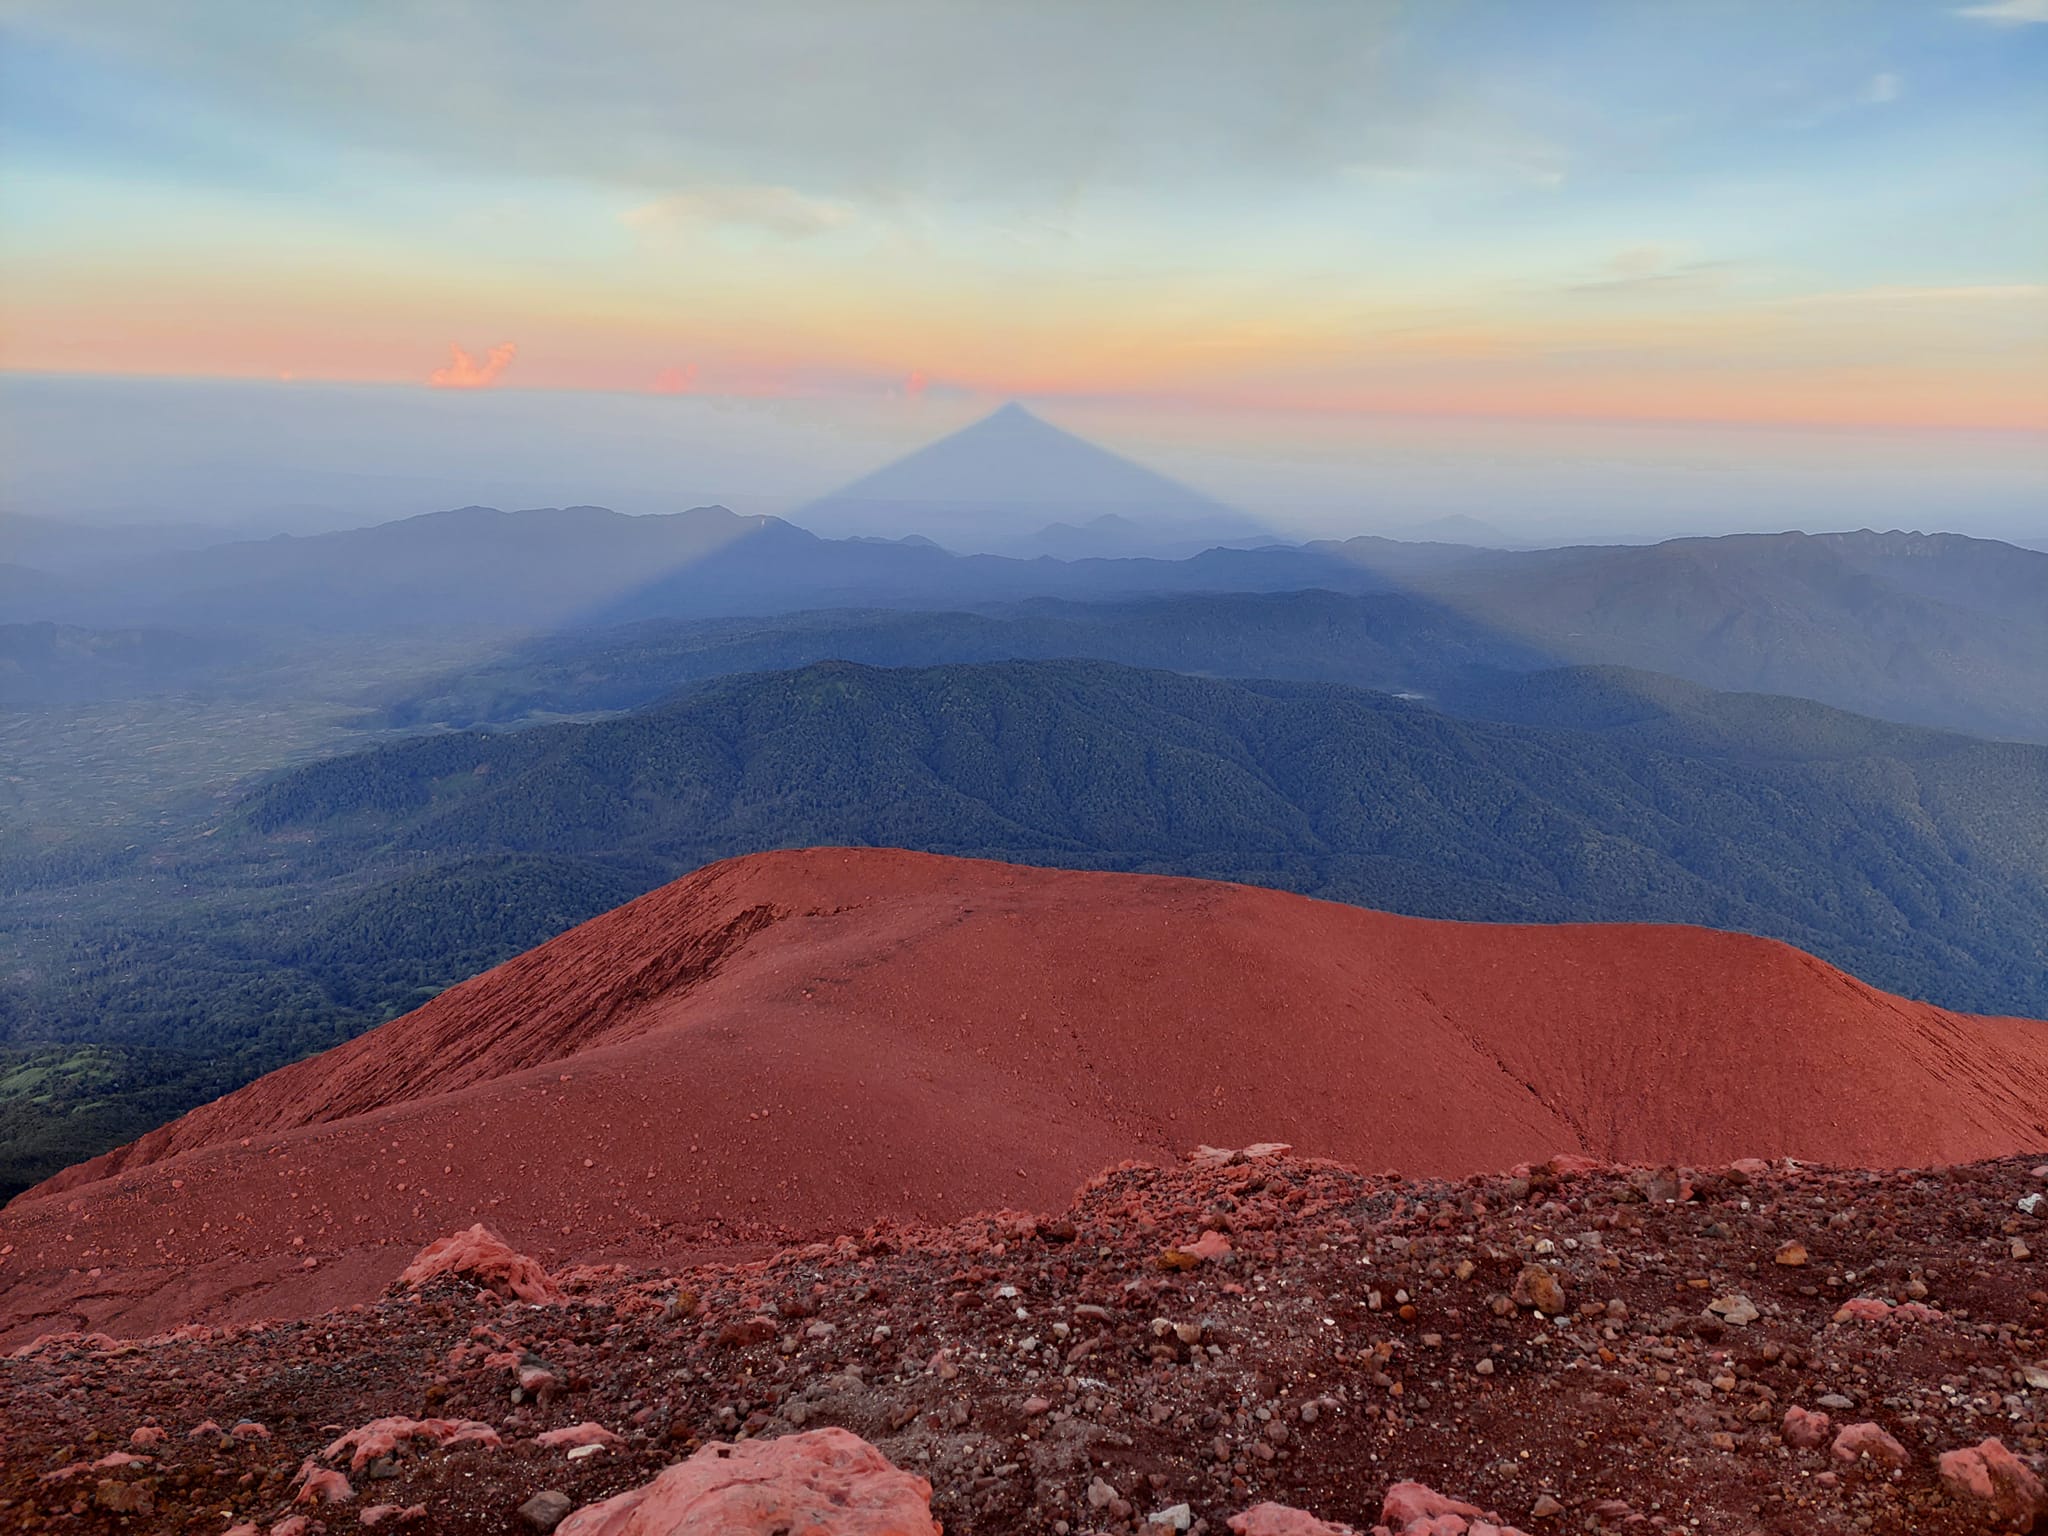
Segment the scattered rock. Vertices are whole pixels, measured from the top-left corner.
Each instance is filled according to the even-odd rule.
[[[1816,1450],[1828,1442],[1831,1423],[1829,1415],[1824,1412],[1812,1412],[1796,1406],[1787,1409],[1781,1425],[1781,1437],[1788,1444],[1800,1449]]]
[[[1512,1292],[1512,1300],[1519,1306],[1533,1309],[1546,1316],[1556,1316],[1566,1312],[1567,1300],[1564,1286],[1552,1271],[1540,1265],[1531,1264],[1524,1267],[1518,1276]]]
[[[502,1445],[499,1435],[490,1425],[475,1421],[442,1419],[417,1420],[396,1416],[377,1419],[332,1441],[321,1453],[322,1459],[331,1460],[346,1453],[350,1455],[349,1470],[358,1471],[377,1458],[395,1453],[401,1446],[420,1438],[440,1447],[471,1443],[491,1447]]]
[[[574,1504],[566,1493],[556,1490],[545,1490],[535,1494],[518,1507],[518,1516],[529,1528],[543,1533],[555,1531],[569,1514]]]
[[[344,1475],[336,1471],[318,1467],[316,1463],[309,1461],[302,1467],[298,1480],[300,1487],[294,1502],[309,1504],[322,1503],[336,1504],[348,1502],[354,1498],[354,1489]]]
[[[414,1289],[438,1278],[464,1278],[511,1299],[540,1303],[560,1301],[563,1295],[537,1261],[516,1252],[480,1223],[468,1229],[434,1241],[421,1251],[400,1275],[399,1282]]]
[[[1420,1483],[1404,1480],[1393,1485],[1383,1499],[1379,1526],[1375,1528],[1375,1536],[1384,1531],[1387,1536],[1483,1536],[1528,1536],[1524,1533],[1499,1523],[1498,1517],[1468,1503],[1445,1496]]]
[[[1940,1481],[1956,1499],[1979,1509],[1987,1525],[2011,1526],[2021,1531],[2031,1531],[2041,1516],[2048,1515],[2048,1494],[2040,1477],[2005,1446],[2001,1439],[1992,1436],[1976,1446],[1944,1452],[1938,1459]]]
[[[1832,1446],[1832,1455],[1836,1460],[1853,1463],[1863,1456],[1888,1467],[1902,1468],[1910,1464],[1910,1456],[1899,1442],[1875,1423],[1861,1422],[1846,1426],[1837,1433]]]
[[[828,1428],[763,1440],[710,1444],[650,1482],[575,1513],[559,1527],[563,1536],[682,1536],[683,1532],[733,1536],[777,1530],[830,1532],[830,1536],[940,1536],[940,1526],[930,1515],[931,1484],[890,1464],[875,1447],[844,1429]]]
[[[1707,1310],[1719,1317],[1730,1326],[1745,1327],[1759,1318],[1761,1313],[1745,1294],[1732,1293],[1708,1303]]]
[[[536,1437],[538,1445],[551,1448],[581,1448],[594,1446],[607,1447],[623,1444],[621,1437],[602,1425],[591,1421],[585,1421],[577,1424],[544,1432]]]
[[[1166,1249],[1161,1254],[1160,1263],[1163,1268],[1181,1270],[1192,1269],[1203,1263],[1222,1259],[1232,1252],[1230,1241],[1223,1233],[1211,1230],[1203,1232],[1195,1240]]]
[[[1228,1528],[1238,1536],[1361,1536],[1356,1529],[1348,1525],[1323,1520],[1300,1509],[1271,1502],[1262,1502],[1228,1518]]]

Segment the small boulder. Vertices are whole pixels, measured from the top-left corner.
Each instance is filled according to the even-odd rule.
[[[623,1443],[620,1436],[599,1424],[589,1420],[577,1424],[543,1432],[536,1437],[539,1445],[550,1448],[576,1448],[592,1446],[613,1446]]]
[[[350,1455],[349,1470],[360,1471],[373,1460],[395,1453],[400,1446],[414,1440],[425,1440],[442,1447],[472,1443],[491,1448],[501,1446],[501,1438],[491,1426],[477,1421],[444,1419],[415,1420],[401,1416],[390,1416],[374,1420],[330,1442],[322,1452],[322,1459],[331,1460],[346,1453]]]
[[[1420,1483],[1405,1480],[1390,1487],[1383,1500],[1379,1526],[1374,1527],[1374,1536],[1493,1536],[1528,1536],[1515,1528],[1500,1524],[1497,1516],[1468,1503],[1443,1495]]]
[[[1812,1450],[1818,1449],[1828,1441],[1831,1422],[1829,1415],[1824,1412],[1815,1412],[1794,1405],[1786,1411],[1781,1427],[1781,1437],[1787,1444],[1799,1449]]]
[[[1263,1502],[1229,1518],[1227,1527],[1238,1536],[1360,1536],[1355,1527],[1323,1520],[1300,1509],[1271,1502]]]
[[[509,1298],[531,1302],[555,1302],[563,1299],[559,1290],[537,1261],[515,1251],[480,1223],[468,1229],[430,1243],[399,1276],[400,1283],[413,1288],[441,1278],[463,1278]]]
[[[1222,1259],[1232,1252],[1231,1242],[1223,1233],[1211,1230],[1202,1232],[1195,1240],[1163,1250],[1159,1261],[1161,1267],[1171,1270],[1183,1270],[1192,1269],[1203,1263]]]
[[[1882,1465],[1901,1469],[1909,1464],[1910,1457],[1901,1444],[1875,1423],[1862,1422],[1846,1426],[1836,1434],[1832,1447],[1832,1454],[1838,1461],[1853,1462],[1865,1456]]]
[[[1939,1474],[1944,1487],[1960,1502],[1979,1511],[1987,1526],[2010,1527],[2023,1532],[2032,1531],[2040,1517],[2048,1513],[2048,1494],[2040,1477],[1994,1436],[1976,1446],[1949,1451],[1939,1456]]]
[[[1560,1315],[1566,1310],[1567,1300],[1563,1285],[1551,1271],[1542,1266],[1533,1264],[1524,1267],[1518,1276],[1511,1297],[1518,1306],[1533,1309],[1546,1316]]]
[[[302,1468],[298,1479],[303,1483],[293,1502],[306,1504],[325,1503],[333,1504],[350,1502],[356,1495],[346,1476],[338,1472],[319,1467],[310,1460]]]
[[[1716,1299],[1708,1304],[1707,1310],[1730,1326],[1745,1327],[1759,1318],[1760,1312],[1747,1296],[1740,1293],[1732,1293]]]
[[[772,1530],[829,1530],[835,1536],[940,1536],[940,1525],[930,1515],[931,1484],[892,1465],[875,1447],[844,1429],[828,1428],[771,1439],[711,1444],[642,1486],[576,1512],[559,1527],[563,1536],[748,1536]]]
[[[533,1495],[520,1506],[517,1512],[523,1523],[530,1529],[544,1533],[555,1531],[573,1507],[569,1496],[557,1490],[544,1490]]]

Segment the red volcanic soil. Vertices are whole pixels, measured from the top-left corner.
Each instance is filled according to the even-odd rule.
[[[1675,926],[1481,926],[1408,919],[1251,888],[1179,879],[1050,871],[872,849],[765,854],[716,865],[575,929],[351,1043],[279,1072],[22,1196],[0,1213],[0,1340],[68,1327],[137,1333],[189,1321],[306,1314],[375,1295],[427,1241],[483,1221],[536,1258],[672,1262],[860,1229],[880,1218],[938,1220],[1001,1205],[1057,1206],[1088,1173],[1126,1158],[1271,1139],[1367,1168],[1451,1176],[1571,1151],[1613,1161],[1704,1164],[1762,1155],[1881,1167],[1958,1162],[2048,1146],[2048,1025],[1961,1016],[1880,993],[1781,943]]]

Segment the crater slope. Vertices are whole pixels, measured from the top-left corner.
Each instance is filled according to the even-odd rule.
[[[427,1240],[482,1219],[537,1257],[650,1263],[744,1255],[793,1240],[1005,1206],[1056,1208],[1089,1173],[1123,1159],[1270,1139],[1366,1168],[1451,1176],[1572,1152],[1604,1160],[1707,1165],[1755,1155],[1891,1168],[1966,1161],[2048,1146],[2048,1025],[1959,1015],[1883,994],[1782,943],[1677,926],[1484,926],[1408,919],[1247,887],[1134,875],[1062,872],[883,850],[809,849],[719,863],[581,926],[350,1043],[277,1073],[27,1193],[0,1213],[0,1340],[69,1327],[135,1334],[191,1321],[307,1314],[374,1296]]]

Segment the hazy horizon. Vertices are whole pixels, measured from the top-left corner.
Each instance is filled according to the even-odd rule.
[[[256,533],[325,531],[472,504],[524,507],[597,503],[627,513],[670,512],[715,502],[740,513],[786,516],[824,535],[929,533],[900,517],[878,524],[812,506],[820,498],[992,412],[1002,401],[962,398],[911,401],[753,400],[534,390],[426,392],[401,386],[11,376],[0,379],[8,474],[0,485],[0,508],[81,523],[199,524]],[[1951,531],[2031,543],[2048,538],[2048,446],[2036,433],[1892,432],[1731,425],[1462,419],[1388,415],[1274,419],[1249,413],[1139,410],[1119,402],[1023,401],[1037,415],[1221,502],[1279,538],[1413,531],[1441,518],[1471,518],[1517,542],[1870,527]],[[991,537],[1030,533],[1062,510],[1048,501]]]

